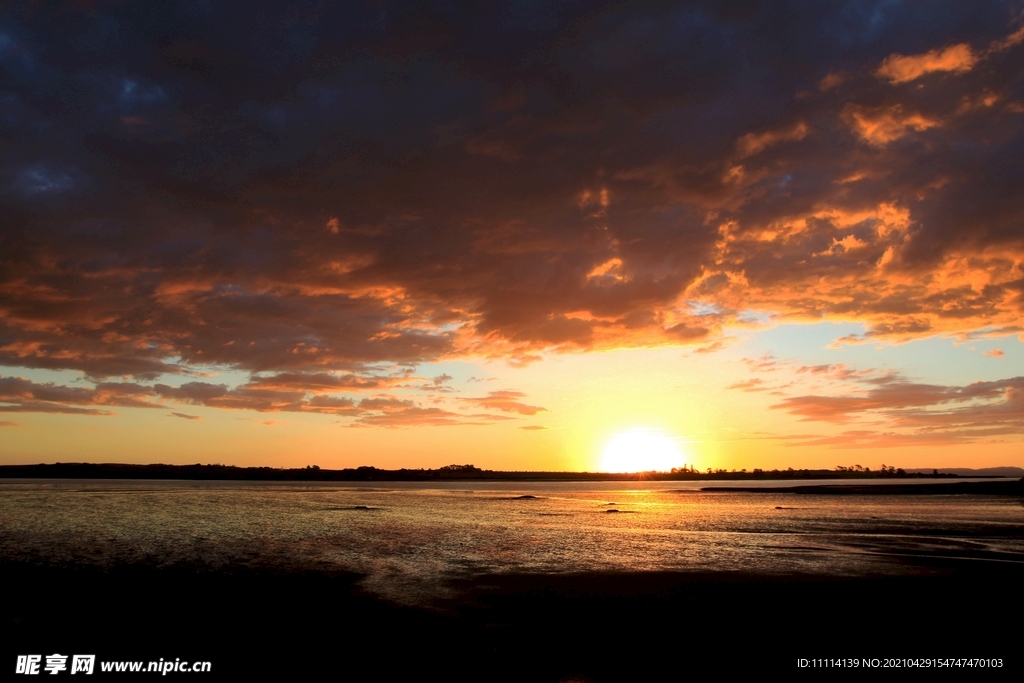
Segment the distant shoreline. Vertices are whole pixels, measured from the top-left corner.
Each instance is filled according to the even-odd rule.
[[[371,467],[363,467],[332,470],[312,466],[301,468],[240,467],[216,464],[206,465],[55,463],[47,464],[0,466],[0,478],[77,479],[215,480],[232,481],[309,481],[313,482],[378,481],[407,482],[454,481],[586,481],[599,482],[630,481],[711,481],[860,480],[869,479],[906,481],[907,485],[919,490],[923,486],[949,487],[947,483],[915,484],[914,480],[938,478],[956,480],[968,477],[1006,478],[1008,484],[1017,483],[1018,474],[994,474],[982,469],[970,474],[893,470],[815,470],[805,469],[699,472],[695,470],[678,470],[669,472],[619,473],[587,472],[525,472],[486,470],[469,465],[452,465],[435,469],[410,469],[388,470]],[[718,487],[714,490],[745,491],[743,487]],[[900,485],[890,483],[883,486],[887,492],[895,492],[892,487]],[[806,487],[797,486],[791,492],[805,492]],[[1017,468],[990,468],[1009,471]],[[847,493],[852,485],[842,485]]]
[[[828,484],[765,488],[751,487],[725,486],[704,487],[699,490],[705,493],[786,493],[812,495],[953,495],[960,494],[1024,496],[1024,479],[1007,479],[1002,481],[958,481],[938,483],[933,482],[877,484]]]

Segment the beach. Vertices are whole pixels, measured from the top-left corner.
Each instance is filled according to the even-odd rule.
[[[587,486],[518,486],[466,493],[466,489],[290,486],[263,488],[234,484],[19,482],[6,481],[2,579],[10,589],[4,605],[4,648],[10,654],[90,653],[102,661],[210,661],[210,676],[273,672],[284,678],[360,670],[360,679],[395,680],[431,675],[453,680],[618,681],[688,676],[695,666],[721,671],[807,673],[799,659],[932,662],[953,658],[1002,659],[1005,672],[1016,666],[1013,620],[1019,612],[1024,508],[1011,496],[863,496],[809,504],[801,494],[709,494],[656,487],[628,490]],[[404,517],[420,521],[407,538],[395,523]],[[217,501],[236,510],[234,521],[217,512]],[[729,498],[708,503],[706,495]]]

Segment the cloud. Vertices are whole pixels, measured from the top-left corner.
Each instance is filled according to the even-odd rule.
[[[507,359],[508,364],[513,367],[524,367],[530,364],[542,361],[543,360],[542,356],[535,354],[524,354],[520,353],[512,356]]]
[[[539,425],[526,425],[528,426],[523,426],[518,429],[530,431],[545,430],[549,429],[548,427]]]
[[[1005,353],[999,348],[996,348],[991,350],[982,352],[985,357],[1004,357]]]
[[[513,412],[523,415],[531,416],[541,412],[547,412],[546,408],[524,404],[519,401],[525,394],[514,391],[496,391],[488,393],[486,397],[462,398],[458,400],[476,405],[485,409],[498,410],[505,412]]]
[[[438,408],[427,408],[412,406],[406,406],[396,410],[389,411],[379,414],[366,415],[357,419],[352,426],[410,427],[419,426],[447,426],[484,425],[511,418],[497,415],[483,414],[467,415],[448,411]]]
[[[0,377],[0,413],[31,412],[111,416],[114,412],[94,406],[120,406],[134,408],[166,408],[169,402],[229,410],[248,410],[266,413],[314,413],[351,419],[350,426],[384,426],[388,427],[480,425],[515,419],[505,413],[532,416],[547,409],[520,402],[525,393],[509,391],[495,391],[483,397],[454,399],[457,408],[468,403],[486,412],[462,413],[438,406],[424,407],[412,399],[388,394],[381,394],[358,399],[347,396],[313,392],[326,388],[335,389],[334,382],[325,377],[314,383],[314,390],[288,388],[296,384],[294,378],[277,376],[266,382],[253,382],[232,388],[228,385],[194,381],[175,387],[159,383],[150,386],[119,382],[101,382],[92,387],[69,387],[52,383],[41,384],[22,378]],[[167,416],[200,421],[200,416],[173,411]],[[354,384],[359,390],[366,387],[343,376],[337,380],[342,384]],[[438,382],[443,384],[451,378],[442,374]],[[396,378],[408,378],[408,373],[400,373]],[[444,403],[439,397],[434,403]],[[273,419],[264,424],[276,424]]]
[[[153,408],[162,406],[143,397],[152,395],[154,390],[137,384],[109,382],[99,383],[94,388],[64,386],[53,383],[38,383],[19,377],[0,377],[0,405],[0,412],[38,412],[76,414],[111,415],[112,411],[87,406],[113,406],[143,408]]]
[[[203,382],[190,382],[177,387],[172,387],[162,384],[158,384],[154,386],[155,393],[160,396],[186,402],[200,404],[206,404],[228,395],[229,391],[227,385],[215,385]]]
[[[408,379],[404,377],[385,377],[377,375],[367,375],[319,373],[280,373],[272,375],[251,377],[248,386],[270,389],[297,389],[327,391],[334,390],[360,391],[374,389],[380,389],[395,385]]]
[[[774,356],[770,353],[767,353],[758,358],[742,358],[743,361],[751,371],[762,372],[769,372],[777,370],[781,366],[786,364],[781,362]]]
[[[760,378],[754,378],[749,380],[738,382],[727,386],[728,389],[738,389],[749,392],[766,390],[769,387],[762,386],[763,382]]]
[[[770,407],[774,409],[779,409],[798,416],[804,421],[823,421],[837,423],[845,423],[851,420],[856,413],[873,408],[878,407],[874,402],[868,399],[856,397],[816,396],[800,396],[785,399],[781,402]]]
[[[881,109],[870,110],[856,105],[848,105],[843,112],[843,116],[854,131],[866,142],[872,145],[882,147],[903,137],[913,131],[921,132],[940,125],[940,121],[915,112],[906,112],[902,105],[897,104]]]
[[[685,323],[679,323],[667,329],[666,333],[681,340],[697,340],[705,338],[710,334],[711,330],[707,327],[699,325],[693,325]]]
[[[839,363],[835,364],[822,364],[811,366],[800,366],[796,368],[796,372],[801,374],[806,373],[838,380],[858,380],[876,384],[882,384],[899,380],[899,375],[870,368],[862,370],[851,368],[844,364]]]
[[[992,42],[989,49],[989,53],[996,52],[1000,52],[1011,48],[1024,42],[1024,25],[1022,25],[1006,37]]]
[[[891,433],[885,443],[904,438],[907,442],[923,439],[938,442],[967,441],[999,435],[1019,433],[1024,427],[1024,377],[978,382],[963,386],[946,386],[910,382],[895,373],[886,376],[846,380],[855,383],[850,391],[841,395],[805,395],[788,397],[770,407],[798,416],[801,421],[816,421],[843,424],[866,421],[875,426],[886,426]],[[887,429],[869,429],[865,433],[884,433]]]
[[[451,383],[389,374],[419,364],[477,356],[523,367],[556,352],[689,345],[701,354],[721,349],[729,329],[753,322],[859,322],[868,332],[839,343],[890,343],[1018,326],[1024,303],[1022,219],[1024,120],[1018,114],[1021,30],[1000,3],[941,3],[928,10],[896,3],[874,14],[827,3],[790,16],[760,8],[727,12],[717,3],[643,5],[600,3],[540,8],[533,24],[500,3],[470,15],[440,7],[389,10],[384,20],[375,4],[244,7],[261,29],[238,25],[239,4],[223,3],[201,17],[159,8],[145,19],[119,4],[4,14],[4,30],[18,50],[5,52],[4,158],[0,165],[0,365],[79,372],[91,387],[35,387],[2,409],[108,413],[115,407],[193,405],[267,412],[318,412],[356,419],[390,414],[358,403],[413,381],[439,395]],[[247,378],[229,385],[203,380],[226,370]],[[424,422],[463,418],[423,413]]]
[[[876,73],[880,78],[884,78],[895,84],[910,82],[930,73],[939,72],[963,73],[971,70],[978,63],[978,58],[967,44],[962,43],[941,49],[932,50],[923,54],[907,56],[893,54],[886,58]]]
[[[718,340],[710,344],[694,349],[694,353],[702,354],[713,353],[723,349],[728,345],[723,340]]]
[[[774,435],[794,446],[824,446],[840,448],[913,446],[987,441],[1017,434],[1024,430],[1024,376],[992,381],[983,381],[962,385],[945,385],[913,381],[897,370],[882,368],[856,368],[841,364],[802,365],[767,357],[760,359],[743,359],[752,373],[770,373],[777,380],[791,379],[768,394],[779,398],[768,408],[789,414],[801,422],[813,422],[849,427],[843,431],[828,434]],[[750,391],[771,388],[758,377],[732,384],[729,388]]]
[[[801,140],[809,133],[806,124],[801,121],[788,129],[758,133],[749,133],[740,138],[736,144],[738,154],[741,159],[756,154],[770,146],[784,142]]]
[[[934,49],[922,54],[905,56],[900,54],[892,54],[884,60],[876,72],[877,76],[886,80],[895,85],[914,81],[930,73],[947,73],[962,74],[970,71],[982,60],[992,57],[1017,45],[1024,41],[1024,25],[1005,37],[991,41],[987,50],[977,54],[968,43],[960,43],[940,49]]]
[[[446,384],[453,379],[450,375],[443,374],[438,376],[433,377],[430,382],[426,382],[418,387],[419,391],[429,392],[433,394],[446,393],[453,393],[457,390]]]
[[[18,423],[16,422],[4,420],[0,420],[0,427],[14,427],[18,426]]]
[[[978,340],[999,338],[1011,335],[1019,335],[1024,333],[1024,328],[1015,325],[1006,327],[992,328],[984,328],[954,335],[957,341],[953,343],[960,344]]]

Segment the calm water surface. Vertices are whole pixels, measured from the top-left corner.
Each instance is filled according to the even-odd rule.
[[[674,570],[826,573],[832,575],[869,575],[922,571],[918,560],[929,557],[959,558],[973,562],[1024,563],[1024,507],[1019,499],[987,496],[811,496],[773,492],[771,487],[815,482],[765,482],[764,493],[701,493],[697,489],[715,482],[576,482],[310,483],[141,481],[0,480],[0,556],[10,560],[74,566],[113,567],[126,564],[177,565],[215,570],[237,566],[278,568],[331,567],[365,574],[364,587],[389,599],[413,603],[445,595],[447,581],[486,573]]]

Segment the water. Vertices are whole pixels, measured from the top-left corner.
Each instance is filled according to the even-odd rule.
[[[1024,508],[1019,499],[988,496],[811,496],[774,492],[771,487],[815,482],[764,482],[764,493],[701,493],[697,489],[715,482],[468,482],[363,484],[247,482],[0,480],[0,557],[18,562],[109,568],[121,565],[182,566],[214,571],[236,567],[288,569],[327,567],[361,573],[365,589],[396,602],[414,604],[445,596],[451,581],[491,573],[563,573],[589,571],[739,571],[769,574],[798,572],[859,576],[921,572],[923,558],[950,558],[979,563],[1024,563]]]

